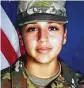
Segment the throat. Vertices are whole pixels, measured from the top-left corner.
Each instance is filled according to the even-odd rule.
[[[57,61],[53,61],[55,62],[52,62],[48,64],[42,64],[38,63],[40,64],[32,63],[34,64],[29,63],[28,62],[26,66],[25,64],[25,67],[26,71],[27,71],[31,74],[39,78],[43,78],[43,79],[52,77],[58,74],[61,70],[61,66],[59,62]]]
[[[26,72],[28,77],[34,84],[43,88],[48,85],[51,81],[58,78],[61,74],[61,68],[59,71],[55,76],[48,78],[39,78],[31,74],[25,69],[25,73]]]

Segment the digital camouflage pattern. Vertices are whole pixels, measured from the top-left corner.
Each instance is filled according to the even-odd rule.
[[[61,63],[60,61],[62,68],[61,66],[62,71],[60,76],[57,78],[56,78],[52,81],[45,87],[40,87],[34,84],[28,77],[25,72],[23,63],[25,59],[25,56],[21,56],[17,62],[13,65],[8,68],[7,68],[2,71],[1,72],[1,88],[84,88],[84,77],[81,76],[82,75],[76,74],[80,76],[77,76],[76,77],[75,73],[72,72],[67,66],[68,65],[63,64],[65,63],[61,61]]]
[[[66,17],[66,9],[64,8],[65,2],[63,1],[54,1],[56,0],[52,1],[48,1],[44,0],[46,1],[40,0],[32,0],[34,1],[28,0],[30,1],[21,1],[19,7],[20,12],[24,12],[27,11],[28,15],[31,15],[37,13],[46,13],[51,14],[58,15]],[[24,16],[24,15],[23,14],[23,16]]]
[[[68,23],[67,15],[66,14],[66,10],[64,6],[65,6],[65,1],[62,1],[58,0],[60,1],[52,0],[29,0],[25,1],[20,1],[20,3],[19,3],[17,12],[18,14],[17,18],[18,22],[18,25],[21,26],[25,24],[31,23],[32,22],[36,22],[38,20],[42,20],[51,21],[49,20],[54,21],[59,21],[63,23]]]

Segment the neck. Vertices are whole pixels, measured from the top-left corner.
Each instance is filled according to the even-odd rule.
[[[28,56],[26,63],[25,62],[25,66],[26,70],[33,75],[40,78],[49,78],[54,76],[58,73],[60,68],[59,63],[57,59],[57,58],[52,60],[51,62],[44,64],[37,62],[31,59],[30,60]]]

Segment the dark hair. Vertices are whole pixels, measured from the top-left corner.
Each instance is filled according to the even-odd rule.
[[[67,24],[64,24],[64,32],[66,30],[67,26]]]
[[[18,26],[17,29],[22,36],[22,30],[23,26]]]

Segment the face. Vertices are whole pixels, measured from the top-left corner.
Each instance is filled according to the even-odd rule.
[[[63,44],[67,43],[66,42],[66,29],[64,32],[64,24],[60,23],[50,22],[36,22],[38,23],[27,24],[27,25],[23,27],[22,31],[22,35],[24,44],[27,54],[29,60],[31,60],[31,59],[37,62],[42,63],[47,63],[53,61],[55,59],[56,59],[60,52],[62,48]]]

